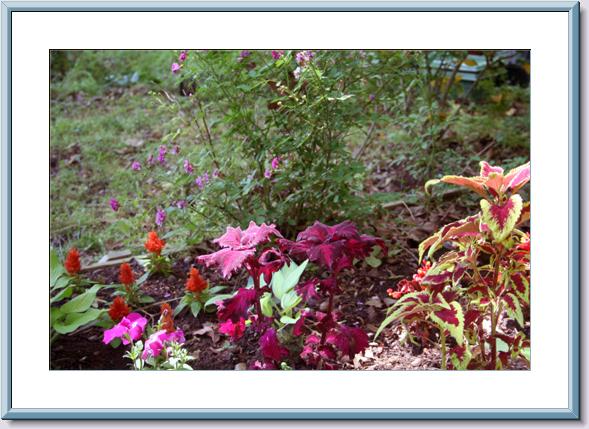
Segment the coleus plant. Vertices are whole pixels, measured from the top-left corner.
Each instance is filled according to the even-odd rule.
[[[201,310],[208,310],[215,307],[215,303],[232,296],[231,294],[219,294],[226,286],[219,286],[209,287],[209,283],[203,278],[198,269],[191,267],[185,286],[185,294],[177,305],[174,310],[175,317],[186,308],[189,308],[194,317],[197,317]]]
[[[525,334],[526,312],[529,306],[530,252],[530,236],[518,228],[530,219],[530,205],[517,193],[530,179],[530,164],[526,163],[504,174],[502,167],[494,167],[483,161],[480,165],[480,175],[475,177],[447,176],[426,183],[426,190],[438,183],[448,183],[466,187],[483,197],[477,214],[444,226],[435,234],[422,242],[419,247],[419,258],[427,257],[431,262],[426,273],[420,273],[418,284],[399,284],[397,300],[388,311],[388,316],[382,323],[376,335],[395,320],[411,328],[427,326],[438,331],[441,353],[441,368],[447,368],[449,358],[451,367],[457,369],[474,368],[497,369],[508,366],[513,359],[523,359],[529,363],[529,340]],[[516,333],[500,332],[501,319],[506,315],[517,323]]]
[[[334,369],[338,367],[338,362],[344,356],[351,358],[356,354],[362,352],[368,345],[368,337],[360,327],[351,327],[339,322],[334,307],[335,296],[340,293],[339,276],[343,270],[352,268],[354,261],[367,258],[375,246],[379,246],[385,254],[387,250],[383,240],[367,235],[361,235],[354,224],[348,221],[332,226],[325,225],[317,221],[312,226],[298,234],[296,241],[283,239],[279,241],[281,248],[290,253],[293,258],[298,259],[306,258],[325,270],[326,275],[313,278],[298,286],[297,291],[305,301],[321,298],[327,298],[328,304],[326,312],[308,310],[303,313],[295,325],[295,335],[307,334],[300,357],[309,365],[315,366],[320,369]]]

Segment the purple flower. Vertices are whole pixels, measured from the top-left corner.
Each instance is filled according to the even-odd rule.
[[[153,165],[154,163],[154,159],[153,154],[150,154],[147,159],[148,166],[149,165]]]
[[[186,60],[187,56],[187,52],[184,50],[182,50],[179,55],[178,59],[180,62],[184,62]]]
[[[301,51],[296,54],[295,59],[298,65],[302,67],[306,67],[308,65],[315,55],[316,54],[312,51],[306,50],[305,51]]]
[[[117,199],[113,198],[111,198],[109,202],[111,209],[116,212],[120,208],[120,204]]]
[[[278,169],[279,165],[281,160],[280,157],[274,157],[271,162],[271,168],[274,170]]]
[[[193,170],[193,167],[189,160],[185,159],[187,160],[184,160],[184,169],[187,174],[192,174]]]
[[[166,146],[162,145],[159,147],[158,160],[161,163],[159,164],[164,164],[165,162],[165,158],[167,151],[167,150]]]
[[[273,59],[276,60],[280,59],[284,54],[284,51],[282,50],[272,50],[271,53]]]
[[[176,145],[173,146],[170,152],[171,154],[175,155],[179,154],[180,150],[180,146],[176,144]]]
[[[171,66],[171,69],[172,73],[176,74],[181,68],[181,65],[177,63],[173,63]]]
[[[245,58],[250,56],[251,54],[252,53],[248,50],[242,50],[239,55],[238,60],[238,61],[242,61]]]
[[[120,323],[119,323],[112,328],[104,331],[103,344],[109,344],[114,338],[121,338],[123,344],[126,345],[138,339],[142,336],[144,329],[148,320],[137,313],[131,313],[123,318]]]
[[[370,94],[369,96],[369,100],[370,102],[374,101],[376,97],[375,94]]]
[[[134,161],[131,166],[132,170],[136,171],[140,171],[141,170],[141,166],[140,162],[136,161]]]
[[[163,209],[159,208],[158,208],[156,212],[156,217],[155,222],[157,226],[161,227],[165,221],[166,217],[166,213]]]
[[[186,200],[178,200],[176,203],[177,208],[181,209],[185,209],[187,207],[187,203]]]
[[[264,177],[268,179],[270,179],[272,176],[272,171],[268,169],[266,169],[264,173]]]
[[[204,184],[201,176],[199,176],[195,179],[195,183],[201,191],[204,187]]]
[[[185,342],[185,338],[182,330],[177,330],[169,334],[166,330],[161,330],[154,333],[145,341],[145,345],[144,350],[141,357],[144,361],[151,357],[155,357],[159,356],[163,349],[166,343],[170,343],[175,342],[181,344]]]
[[[209,183],[209,177],[208,172],[205,172],[202,177],[203,177],[204,184]]]
[[[212,175],[215,179],[216,178],[220,177],[220,172],[219,170],[215,168],[213,171]]]

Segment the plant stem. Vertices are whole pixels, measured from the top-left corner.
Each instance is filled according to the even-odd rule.
[[[499,316],[499,313],[496,314],[491,306],[491,365],[492,369],[496,369],[497,348],[495,335],[496,333],[496,327]],[[499,273],[501,260],[503,255],[503,250],[500,250],[496,257],[492,284],[497,290],[498,284]],[[501,306],[498,304],[498,310],[501,311]]]
[[[447,360],[446,353],[447,355],[446,348],[446,338],[445,329],[442,328],[440,331],[441,332],[440,336],[441,346],[441,367],[442,371],[447,369],[447,365],[446,360]]]
[[[260,273],[256,272],[252,272],[252,276],[254,283],[254,289],[256,294],[254,304],[256,312],[258,316],[258,321],[260,321],[263,316],[261,308],[260,299],[259,301],[260,293]]]

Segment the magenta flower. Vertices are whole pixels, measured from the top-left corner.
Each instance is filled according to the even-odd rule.
[[[268,169],[266,169],[264,173],[264,177],[268,179],[270,179],[272,176],[272,171]]]
[[[251,54],[252,53],[248,50],[242,50],[240,53],[238,58],[238,62],[240,62],[245,58],[249,57]]]
[[[182,50],[179,55],[178,59],[180,62],[184,62],[186,60],[187,56],[187,51],[183,50]]]
[[[134,161],[131,166],[132,170],[136,171],[140,171],[141,169],[141,163],[137,161]]]
[[[284,51],[282,50],[272,50],[271,53],[273,59],[276,60],[280,59],[284,54]]]
[[[166,146],[162,145],[159,147],[158,158],[158,162],[159,160],[160,164],[164,164],[165,162],[165,158],[167,151],[167,150]]]
[[[155,163],[153,154],[150,154],[147,159],[148,166],[149,165],[153,165]]]
[[[125,317],[116,325],[112,328],[104,331],[103,344],[109,344],[114,338],[120,338],[125,346],[132,341],[138,340],[142,335],[148,320],[137,313],[131,313]]]
[[[219,324],[219,332],[225,334],[229,336],[234,340],[238,339],[242,337],[245,331],[245,319],[241,316],[238,322],[233,322],[231,319],[227,319],[226,321]]]
[[[185,209],[187,207],[187,203],[186,200],[178,200],[176,203],[177,208],[181,209]]]
[[[281,160],[280,157],[274,157],[271,162],[271,166],[273,170],[279,169],[278,168]]]
[[[113,198],[111,198],[109,202],[111,209],[116,212],[120,208],[120,204],[117,199]]]
[[[375,94],[370,94],[369,96],[369,100],[370,102],[374,101],[376,97]]]
[[[204,185],[203,180],[201,176],[198,176],[195,180],[195,184],[197,185],[200,190],[204,189]]]
[[[165,221],[166,217],[166,213],[163,209],[159,208],[158,208],[156,212],[156,218],[155,222],[157,226],[161,227]]]
[[[185,159],[187,160],[184,160],[184,169],[187,174],[192,174],[193,170],[193,167],[189,160]]]
[[[175,342],[181,344],[185,342],[185,338],[182,330],[177,330],[169,334],[166,330],[161,330],[152,334],[145,342],[144,349],[141,357],[144,361],[151,357],[158,357],[164,348],[167,343]]]
[[[212,242],[219,244],[223,249],[211,254],[199,256],[198,261],[205,264],[207,267],[216,266],[220,268],[224,277],[229,278],[233,272],[241,268],[247,259],[255,255],[257,245],[265,243],[269,241],[271,236],[282,237],[276,228],[274,224],[267,225],[264,223],[258,227],[252,220],[245,232],[239,228],[227,227],[226,233]]]
[[[171,69],[172,73],[176,74],[181,68],[181,65],[177,63],[173,63],[171,66]]]
[[[176,145],[173,146],[170,152],[171,154],[176,155],[180,153],[180,146],[176,144]]]

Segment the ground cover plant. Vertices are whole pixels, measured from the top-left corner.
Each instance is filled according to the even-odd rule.
[[[220,369],[326,370],[331,369],[524,369],[530,367],[530,204],[526,185],[529,181],[529,53],[516,51],[331,51],[301,50],[51,51],[51,173],[50,304],[51,368],[163,370]]]

